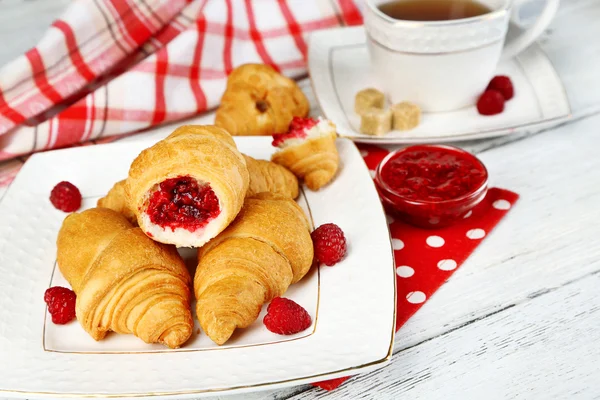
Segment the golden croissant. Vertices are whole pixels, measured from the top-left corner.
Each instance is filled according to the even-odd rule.
[[[298,181],[295,175],[286,168],[282,166],[266,160],[257,160],[244,154],[249,174],[249,185],[246,196],[251,196],[263,192],[270,192],[283,195],[294,199],[298,197],[299,191]],[[125,186],[126,180],[116,182],[104,198],[99,199],[97,203],[98,207],[109,208],[120,213],[126,217],[132,224],[137,225],[137,218],[135,213],[130,206],[125,191]]]
[[[213,126],[189,126],[181,126],[165,139],[140,153],[131,165],[126,185],[126,192],[131,207],[136,214],[138,224],[147,235],[157,241],[182,246],[199,247],[221,232],[236,216],[242,207],[249,183],[249,177],[245,159],[238,150],[231,136],[223,129]]]
[[[99,207],[108,208],[116,211],[126,217],[128,221],[137,226],[137,219],[135,213],[130,206],[125,191],[126,180],[122,180],[114,184],[106,196],[98,200],[97,205]]]
[[[245,328],[255,321],[260,312],[262,305],[285,292],[290,284],[297,282],[309,271],[313,261],[313,247],[310,234],[310,226],[302,209],[290,198],[269,193],[262,193],[246,200],[244,207],[234,222],[225,230],[198,251],[199,262],[194,279],[194,289],[197,301],[197,317],[204,332],[217,344],[224,344],[230,337],[236,328]]]
[[[247,196],[250,197],[256,194],[264,192],[269,192],[289,197],[293,199],[297,198],[299,192],[298,181],[295,175],[286,168],[282,166],[269,161],[261,160],[257,160],[249,156],[244,155],[249,174],[249,185]]]
[[[334,124],[327,120],[316,121],[309,119],[304,120],[294,119],[290,133],[275,135],[273,144],[280,148],[272,155],[272,161],[286,167],[305,182],[309,189],[317,190],[330,182],[338,171],[339,157],[336,145],[336,129]],[[295,127],[296,123],[300,126]]]
[[[245,64],[234,69],[228,77],[227,86],[216,113],[215,124],[225,129],[233,135],[270,135],[277,132],[285,132],[294,116],[305,117],[309,111],[309,103],[305,96],[294,81],[279,74],[271,66],[260,64]]]
[[[161,343],[173,348],[179,347],[189,339],[194,328],[190,308],[190,277],[183,261],[174,247],[151,241],[139,228],[135,228],[120,214],[107,208],[94,208],[78,213],[71,214],[65,218],[57,239],[57,260],[60,271],[70,284],[77,295],[76,306],[76,316],[83,328],[96,340],[104,338],[108,331],[126,334],[133,334],[148,343]]]

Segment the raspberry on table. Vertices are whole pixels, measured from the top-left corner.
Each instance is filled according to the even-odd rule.
[[[58,286],[47,289],[44,295],[44,300],[47,304],[49,313],[51,314],[53,323],[58,324],[65,324],[76,318],[76,294],[70,289]]]
[[[500,75],[494,77],[490,82],[486,90],[496,90],[502,94],[505,100],[510,100],[514,95],[514,88],[511,80],[508,76]]]
[[[314,382],[310,385],[317,387],[319,387],[325,390],[330,391],[335,389],[338,387],[350,378],[350,376],[345,376],[347,377],[336,378],[328,380],[316,382]]]
[[[478,112],[482,115],[493,115],[500,114],[504,110],[504,106],[505,100],[503,96],[499,91],[495,90],[486,90],[480,97],[477,102],[477,106]]]
[[[314,249],[315,258],[320,262],[328,266],[331,266],[342,260],[346,253],[347,249],[346,239],[342,230],[336,225],[332,223],[328,223],[320,226],[311,233]]]
[[[309,314],[304,308],[293,301],[286,298],[277,297],[272,300],[267,309],[267,313],[262,321],[269,331],[282,335],[290,335],[301,332],[311,326],[312,320]]]
[[[50,195],[50,200],[54,207],[65,212],[73,212],[79,209],[81,205],[82,197],[78,188],[69,182],[65,181],[62,181],[53,188]]]

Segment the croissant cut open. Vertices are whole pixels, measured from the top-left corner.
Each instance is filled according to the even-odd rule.
[[[306,130],[301,137],[290,135],[288,139],[283,134],[283,140],[279,140],[278,149],[272,156],[272,161],[287,168],[299,178],[303,179],[310,190],[317,190],[329,183],[334,177],[338,169],[339,163],[339,155],[336,146],[336,127],[331,121],[321,120],[312,127]]]
[[[200,247],[224,229],[237,215],[243,204],[249,184],[249,177],[245,159],[238,150],[231,136],[223,129],[213,126],[197,126],[189,125],[180,127],[165,139],[140,153],[131,165],[126,185],[126,193],[131,207],[136,215],[138,224],[147,235],[159,242],[174,244],[179,247]]]
[[[269,161],[255,159],[247,155],[243,155],[245,159],[249,175],[249,186],[246,195],[248,197],[264,192],[269,192],[296,199],[299,193],[299,186],[298,181],[295,175],[285,167]],[[108,208],[118,212],[123,215],[133,224],[137,226],[137,218],[135,213],[131,207],[125,191],[126,180],[122,180],[114,184],[105,197],[99,199],[97,203],[98,207]]]
[[[313,247],[310,235],[310,225],[302,209],[290,198],[269,193],[261,193],[246,200],[244,207],[234,222],[225,230],[198,251],[199,262],[194,279],[194,288],[197,301],[197,316],[204,332],[216,343],[220,345],[228,340],[236,328],[247,328],[259,315],[262,305],[283,294],[291,284],[303,278],[309,270],[313,262]]]
[[[107,208],[94,208],[78,213],[70,214],[64,221],[57,238],[57,258],[59,269],[77,295],[76,306],[76,316],[83,328],[96,340],[103,339],[109,331],[125,334],[133,334],[148,343],[161,343],[172,348],[180,347],[192,335],[193,323],[190,308],[190,289],[191,279],[183,261],[174,247],[152,241],[139,228],[135,228],[120,214]]]

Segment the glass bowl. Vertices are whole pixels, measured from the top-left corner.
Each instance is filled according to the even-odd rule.
[[[462,219],[477,205],[486,197],[488,186],[488,173],[483,163],[476,157],[470,153],[457,147],[441,145],[416,145],[403,148],[388,154],[378,165],[374,179],[378,193],[386,210],[393,215],[410,224],[423,228],[434,229],[448,226]],[[399,193],[398,188],[391,187],[382,176],[382,172],[388,162],[405,153],[413,151],[450,153],[458,157],[471,162],[484,174],[482,182],[470,188],[467,192],[456,197],[437,200],[429,200],[410,198],[403,194]]]

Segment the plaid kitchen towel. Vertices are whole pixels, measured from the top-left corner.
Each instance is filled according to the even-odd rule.
[[[38,45],[0,70],[0,161],[12,160],[0,164],[0,185],[8,185],[24,160],[22,155],[135,132],[164,123],[183,119],[217,106],[224,89],[228,73],[238,65],[251,62],[269,64],[287,76],[298,77],[306,73],[307,36],[313,31],[324,28],[362,23],[360,10],[353,0],[78,0],[73,2],[60,19],[54,22]]]

